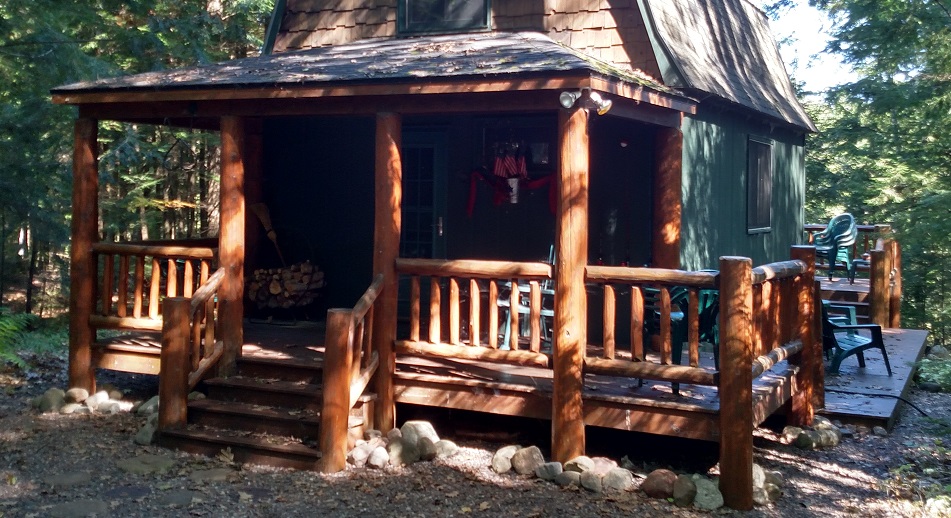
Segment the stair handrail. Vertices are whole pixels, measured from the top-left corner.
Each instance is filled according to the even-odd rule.
[[[188,394],[205,376],[209,374],[223,355],[223,343],[217,337],[216,296],[226,274],[225,268],[219,268],[194,294],[192,298],[174,297],[165,299],[162,308],[163,320],[160,362],[159,397],[159,430],[184,427],[187,422],[187,404]]]
[[[328,310],[323,367],[323,381],[322,406],[318,442],[322,456],[318,469],[327,473],[340,471],[346,467],[347,439],[350,412],[363,393],[379,366],[379,353],[373,349],[372,325],[375,306],[383,290],[384,276],[380,274],[376,276],[364,294],[352,308],[334,308]]]

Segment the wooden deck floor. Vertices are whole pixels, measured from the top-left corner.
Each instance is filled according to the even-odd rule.
[[[401,357],[398,364],[399,398],[404,403],[462,408],[478,407],[481,411],[502,414],[515,414],[547,419],[551,414],[551,370],[463,360],[443,360]],[[894,375],[888,377],[881,356],[874,350],[866,354],[867,368],[860,369],[854,356],[846,359],[841,366],[839,375],[826,375],[826,407],[819,414],[848,423],[889,426],[894,423],[901,402],[898,398],[906,395],[912,382],[913,366],[923,356],[927,332],[919,330],[886,329],[884,336]],[[647,382],[641,387],[635,382],[588,375],[585,380],[586,413],[591,424],[627,429],[639,429],[637,408],[670,415],[670,422],[664,424],[678,435],[715,440],[715,431],[706,426],[696,430],[684,429],[698,424],[682,417],[689,412],[714,413],[717,407],[716,390],[710,387],[682,385],[679,395],[673,395],[670,384]],[[297,361],[318,361],[323,351],[324,323],[300,322],[292,326],[246,323],[243,355]],[[764,401],[779,397],[788,387],[782,379],[785,375],[776,375],[766,380],[756,389],[764,410],[775,406]],[[703,353],[701,362],[712,365],[712,354]],[[461,386],[470,387],[464,391],[455,390]],[[757,415],[757,421],[763,420],[767,416]]]

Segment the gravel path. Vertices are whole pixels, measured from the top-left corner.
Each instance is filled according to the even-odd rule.
[[[501,444],[455,438],[462,448],[453,458],[382,471],[356,469],[333,475],[234,465],[225,458],[205,458],[132,443],[132,437],[145,420],[126,411],[113,415],[76,415],[40,414],[29,408],[29,400],[50,387],[64,387],[65,362],[58,358],[42,358],[28,375],[0,367],[0,517],[94,516],[282,516],[374,517],[378,516],[485,517],[705,516],[711,513],[678,508],[665,501],[648,499],[643,493],[597,494],[512,475],[497,475],[489,469],[491,455]],[[780,517],[842,516],[930,516],[922,508],[929,484],[951,484],[951,455],[935,444],[936,433],[947,439],[948,431],[906,406],[898,426],[887,438],[861,433],[830,450],[805,452],[780,443],[778,435],[767,430],[757,430],[755,460],[765,468],[780,471],[785,478],[784,496],[775,504],[744,514],[722,509],[714,514]],[[643,464],[644,472],[665,466],[679,472],[697,470],[692,443],[663,441],[644,435],[614,435],[610,438],[626,446],[615,451]],[[143,399],[155,393],[154,378],[112,374],[106,379],[127,392],[127,400]],[[949,420],[951,395],[914,391],[912,401],[933,416]],[[153,473],[131,473],[125,464],[132,457],[152,461]]]

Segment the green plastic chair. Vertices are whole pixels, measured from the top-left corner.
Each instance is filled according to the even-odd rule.
[[[854,324],[854,312],[838,317],[830,315],[830,309],[838,309],[833,305],[823,303],[822,308],[822,330],[823,348],[827,358],[831,357],[831,362],[827,372],[837,375],[842,361],[849,356],[856,355],[861,369],[866,367],[864,352],[869,349],[877,349],[881,351],[888,375],[892,375],[890,364],[884,344],[881,326],[874,324]],[[842,323],[844,318],[852,319],[852,323]],[[868,331],[868,336],[864,335],[859,331]]]
[[[857,227],[853,216],[847,212],[833,217],[825,230],[814,235],[814,243],[816,250],[817,258],[828,261],[828,275],[831,282],[837,263],[843,263],[850,282],[854,282],[855,268],[852,258],[852,248],[857,238]]]

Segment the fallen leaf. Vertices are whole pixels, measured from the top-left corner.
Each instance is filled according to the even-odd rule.
[[[239,495],[239,500],[243,502],[245,502],[249,501],[253,499],[253,497],[251,494],[239,491],[238,493]]]
[[[454,498],[458,496],[459,495],[459,491],[452,491],[445,496],[448,498]]]
[[[465,506],[464,506],[460,509],[460,513],[463,514],[467,514],[472,512],[472,511],[471,507]]]
[[[491,506],[489,502],[485,501],[484,501],[479,505],[479,509],[483,511],[484,511],[490,508]]]

